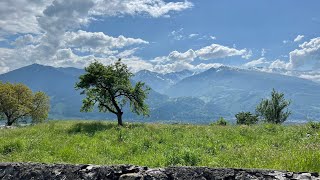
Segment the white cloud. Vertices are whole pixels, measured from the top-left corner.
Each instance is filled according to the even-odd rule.
[[[302,40],[304,37],[304,35],[298,35],[294,40],[294,42],[298,42]]]
[[[52,0],[4,0],[0,2],[0,35],[7,35],[21,33],[40,33],[40,28],[37,21],[37,17],[42,15],[42,13],[46,6],[52,2]]]
[[[316,82],[320,82],[320,74],[318,73],[316,74],[302,74],[299,76],[298,77],[305,79],[311,80]]]
[[[156,57],[156,58],[150,61],[150,62],[154,64],[153,71],[164,73],[166,73],[188,69],[188,70],[199,71],[205,70],[214,67],[219,67],[223,64],[215,63],[202,63],[198,64],[194,62],[195,58],[205,59],[210,59],[223,58],[233,56],[240,56],[243,58],[247,58],[252,55],[252,51],[249,51],[245,49],[240,50],[233,48],[229,48],[229,47],[216,44],[211,44],[213,45],[202,48],[198,50],[189,49],[189,50],[183,53],[177,51],[173,51],[167,56]]]
[[[19,36],[19,37],[15,39],[16,40],[12,42],[11,45],[15,46],[20,47],[26,46],[31,44],[38,43],[40,42],[40,38],[41,37],[37,36],[36,37],[30,34],[25,34],[27,35]]]
[[[189,49],[189,50],[183,53],[177,52],[179,51],[174,51],[169,54],[168,58],[172,61],[179,61],[192,62],[196,57],[196,53],[191,49]]]
[[[200,59],[206,60],[211,59],[215,59],[228,57],[235,56],[242,56],[242,57],[247,59],[248,58],[252,55],[252,51],[249,51],[245,49],[238,50],[238,49],[228,47],[217,44],[212,44],[212,45],[205,47],[196,51],[195,51],[197,55]]]
[[[116,51],[112,51],[112,49],[116,49],[123,48],[128,46],[144,44],[148,44],[148,42],[138,38],[138,39],[123,37],[125,36],[120,36],[116,38],[107,35],[102,32],[88,32],[80,30],[76,32],[68,32],[66,33],[64,38],[65,46],[75,48],[79,51],[84,52],[88,52],[100,54],[105,54],[107,55],[116,53]]]
[[[121,58],[125,58],[133,56],[138,49],[139,51],[139,48],[131,48],[133,49],[128,49],[121,52],[116,55],[117,57]]]
[[[225,65],[221,64],[222,63],[212,63],[204,64],[206,63],[201,63],[199,64],[195,66],[194,66],[193,70],[199,70],[197,71],[206,70],[212,68],[218,68]]]
[[[213,40],[214,40],[218,39],[214,36],[211,36],[209,37]]]
[[[190,34],[189,37],[191,39],[196,37],[200,35],[198,34]]]
[[[320,69],[320,37],[316,37],[318,38],[311,39],[309,42],[305,42],[298,47],[301,49],[296,49],[293,51],[289,53],[290,57],[290,60],[289,67],[295,69]]]
[[[171,37],[175,40],[182,40],[186,37],[185,36],[183,32],[183,28],[178,29],[180,30],[175,30],[170,33],[169,36],[170,37]]]
[[[55,0],[43,11],[43,15],[37,19],[39,25],[44,32],[42,37],[41,37],[39,45],[35,48],[34,55],[38,60],[44,62],[51,58],[59,49],[64,48],[63,41],[65,33],[74,29],[79,28],[89,22],[88,14],[89,10],[94,6],[93,2],[89,0],[70,0],[66,1],[62,0]]]
[[[276,69],[288,69],[288,63],[285,62],[278,59],[274,61],[270,64],[269,68]]]
[[[124,58],[122,59],[122,63],[123,62],[128,65],[128,66],[130,70],[130,71],[134,73],[144,69],[151,70],[153,69],[153,65],[150,63],[146,61],[141,59],[138,57],[132,56],[134,57]]]
[[[14,1],[0,1],[0,41],[6,41],[15,47],[11,48],[1,48],[0,52],[1,60],[1,72],[3,72],[33,63],[39,63],[48,65],[61,66],[73,65],[79,67],[94,59],[105,57],[122,57],[129,65],[129,59],[135,62],[130,64],[137,66],[144,63],[137,60],[134,54],[139,48],[135,47],[145,44],[149,43],[139,38],[135,38],[125,37],[121,35],[117,37],[112,37],[100,32],[88,32],[80,30],[94,19],[98,19],[102,16],[140,15],[147,15],[151,17],[159,17],[163,16],[167,17],[172,12],[177,12],[193,7],[192,3],[187,1],[175,2],[166,2],[162,0],[73,0],[16,0]],[[11,35],[15,34],[20,35],[13,42]],[[9,36],[9,39],[4,38]],[[147,66],[148,63],[143,65]]]
[[[256,60],[254,60],[244,64],[243,66],[248,68],[251,67],[265,67],[269,65],[269,62],[265,59],[267,58],[261,57],[263,58],[260,58]]]
[[[201,63],[197,65],[194,65],[184,61],[174,61],[176,62],[165,64],[158,64],[154,65],[151,71],[153,71],[161,73],[165,73],[176,72],[184,70],[199,71],[201,71],[209,69],[213,67],[216,68],[224,65],[220,64],[221,63],[211,63],[207,64]]]
[[[198,50],[189,49],[188,51],[182,53],[177,51],[173,51],[167,56],[163,56],[157,57],[149,61],[154,64],[153,72],[154,71],[163,73],[167,73],[176,71],[180,71],[186,69],[196,71],[200,71],[208,69],[212,67],[219,67],[223,64],[215,63],[202,63],[198,64],[195,61],[196,58],[205,59],[205,60],[209,59],[224,58],[232,56],[240,56],[243,58],[248,58],[252,55],[252,51],[244,49],[240,50],[217,44],[211,44],[213,45],[202,48]]]
[[[266,55],[267,51],[267,50],[263,48],[261,51],[261,56],[264,57]]]
[[[14,62],[10,61],[7,60],[10,59],[14,53],[15,52],[11,49],[5,48],[0,48],[0,74],[7,72],[10,70],[10,66],[12,66]]]
[[[41,17],[55,17],[48,21],[44,21],[45,25],[51,25],[48,27],[58,29],[76,25],[88,23],[88,19],[92,19],[92,16],[114,16],[127,14],[132,15],[147,14],[154,17],[168,16],[170,12],[178,12],[193,7],[192,3],[187,1],[177,2],[166,2],[162,0],[83,0],[4,0],[0,2],[0,36],[22,33],[22,34],[33,33],[38,34],[42,32],[42,29],[47,27],[39,24],[39,19],[44,19]],[[62,15],[64,17],[65,21],[60,20]],[[76,22],[73,19],[74,18],[80,21]],[[52,26],[54,24],[57,26]]]
[[[130,15],[147,14],[151,16],[152,17],[159,17],[164,16],[168,17],[169,15],[168,13],[176,11],[176,12],[186,10],[184,9],[192,8],[193,4],[192,3],[187,1],[179,2],[166,2],[162,0],[120,0],[122,1],[116,0],[94,0],[95,4],[94,8],[90,11],[90,14],[95,15],[115,16],[128,14]]]

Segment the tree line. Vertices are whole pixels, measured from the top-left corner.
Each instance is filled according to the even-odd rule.
[[[130,72],[127,66],[119,60],[113,64],[105,65],[97,61],[90,64],[85,70],[85,74],[81,75],[75,85],[75,90],[80,90],[80,94],[86,95],[83,101],[80,111],[85,112],[91,112],[96,106],[100,112],[111,113],[116,115],[119,127],[123,125],[123,107],[129,107],[131,111],[139,115],[149,116],[149,108],[145,101],[149,92],[150,88],[142,82],[131,82],[131,79],[134,74]],[[26,85],[20,84],[0,83],[0,120],[5,119],[8,127],[20,120],[29,118],[34,123],[44,121],[48,116],[50,106],[49,97],[43,92],[37,92],[33,93]],[[248,125],[257,123],[260,119],[265,122],[281,124],[288,118],[291,113],[287,108],[292,102],[285,100],[283,93],[277,92],[273,88],[270,99],[263,99],[256,108],[256,115],[249,112],[241,112],[235,115],[238,124],[244,124]]]

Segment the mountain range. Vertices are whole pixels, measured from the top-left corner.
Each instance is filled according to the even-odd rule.
[[[234,120],[234,115],[241,111],[249,111],[254,112],[256,106],[262,98],[267,98],[273,89],[284,93],[286,99],[290,99],[292,103],[289,108],[293,112],[288,121],[303,121],[320,119],[320,93],[319,95],[320,84],[309,80],[273,73],[269,73],[253,70],[235,68],[226,66],[216,67],[196,74],[188,70],[166,74],[162,74],[145,70],[137,72],[131,81],[142,81],[152,88],[147,99],[147,103],[150,108],[150,117],[139,117],[132,113],[127,109],[124,115],[124,119],[131,121],[161,121],[201,123],[209,123],[215,121],[218,117],[223,117],[230,120]],[[15,83],[21,82],[27,85],[34,91],[44,91],[50,96],[51,104],[50,119],[115,119],[114,115],[109,113],[100,113],[96,111],[89,113],[80,112],[83,97],[80,92],[75,90],[74,86],[77,81],[79,76],[84,73],[84,69],[68,68],[58,68],[34,64],[0,75],[0,81]]]

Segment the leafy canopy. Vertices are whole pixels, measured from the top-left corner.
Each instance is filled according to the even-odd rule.
[[[258,116],[256,115],[251,114],[251,112],[239,112],[239,113],[235,115],[235,116],[237,120],[237,122],[235,123],[242,125],[249,125],[256,124],[258,121]]]
[[[37,122],[41,122],[45,120],[48,116],[49,108],[49,98],[46,94],[42,92],[38,92],[34,93],[26,86],[22,84],[0,83],[0,119],[7,119],[7,125],[11,125],[21,119],[27,118],[31,118],[33,123]]]
[[[259,116],[263,118],[265,122],[272,123],[280,124],[284,122],[288,118],[291,113],[288,109],[284,110],[289,106],[291,102],[287,100],[285,100],[283,92],[282,94],[278,92],[273,89],[271,95],[271,99],[263,99],[260,103],[256,108],[256,111]]]
[[[76,89],[84,89],[81,93],[86,95],[86,97],[83,101],[83,105],[81,111],[87,112],[92,111],[96,103],[100,112],[110,112],[116,114],[118,118],[119,125],[122,125],[122,119],[123,109],[125,105],[129,102],[130,107],[131,111],[139,115],[148,115],[149,111],[148,106],[144,102],[147,96],[149,89],[143,82],[137,82],[134,87],[129,79],[134,75],[128,70],[128,67],[119,60],[113,64],[105,66],[102,63],[96,62],[91,63],[88,67],[85,68],[86,73],[79,77],[80,81],[76,83]]]

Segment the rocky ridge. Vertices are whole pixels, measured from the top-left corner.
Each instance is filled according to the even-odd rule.
[[[89,180],[93,179],[120,180],[153,180],[157,179],[166,180],[186,179],[195,180],[206,180],[225,179],[229,180],[234,179],[277,179],[281,180],[290,179],[301,179],[320,180],[319,173],[299,172],[278,171],[274,170],[248,169],[216,168],[200,167],[179,167],[157,168],[152,168],[129,165],[106,166],[88,165],[53,164],[29,163],[0,163],[0,179],[8,180],[15,179],[43,179],[47,180],[54,179],[78,179]]]

